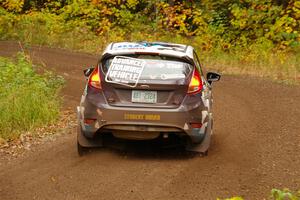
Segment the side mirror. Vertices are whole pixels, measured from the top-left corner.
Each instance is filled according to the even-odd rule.
[[[95,68],[93,67],[89,67],[91,68],[88,68],[84,70],[83,69],[84,75],[87,79],[88,78]]]
[[[213,72],[208,72],[206,78],[207,76],[207,80],[209,84],[212,84],[212,82],[215,82],[220,80],[221,76],[220,74]]]

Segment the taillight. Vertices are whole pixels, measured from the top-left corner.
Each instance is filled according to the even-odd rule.
[[[201,128],[202,127],[202,123],[190,123],[191,127],[194,128]]]
[[[197,93],[202,90],[203,85],[202,82],[201,77],[197,69],[195,67],[192,78],[189,85],[188,92],[186,93],[190,94],[194,94]]]
[[[92,73],[89,78],[88,85],[98,89],[99,89],[103,88],[101,86],[101,81],[99,71],[99,67],[97,66]]]
[[[96,122],[97,119],[90,119],[86,118],[88,119],[84,119],[84,124],[86,125],[90,125]]]

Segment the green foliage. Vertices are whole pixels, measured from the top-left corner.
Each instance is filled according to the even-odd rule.
[[[46,45],[99,53],[108,43],[127,40],[136,41],[148,40],[153,41],[165,41],[190,44],[196,48],[205,64],[224,73],[234,74],[238,73],[249,74],[257,74],[280,80],[287,80],[298,83],[300,68],[299,62],[300,54],[300,0],[283,1],[273,0],[245,0],[241,1],[229,0],[214,1],[210,0],[204,0],[194,3],[188,1],[129,0],[45,0],[41,1],[31,0],[18,1],[14,0],[7,0],[0,3],[0,40],[14,39],[30,44]],[[10,9],[17,5],[19,9]]]
[[[284,48],[299,45],[300,36],[298,32],[300,29],[300,24],[298,20],[298,16],[295,15],[294,10],[296,10],[295,2],[291,1],[289,5],[286,9],[283,9],[282,6],[274,5],[271,0],[266,1],[254,0],[248,0],[241,3],[235,3],[230,6],[231,16],[232,16],[230,22],[231,26],[230,33],[230,39],[240,46],[246,46],[253,40],[255,41],[261,38],[267,39],[273,42],[279,48]]]
[[[17,12],[21,12],[24,5],[24,0],[3,0],[0,4],[0,6],[3,6],[6,10],[17,13]]]
[[[18,136],[22,132],[26,131],[55,122],[57,119],[59,113],[60,103],[60,98],[58,97],[58,93],[63,83],[63,79],[48,72],[41,75],[36,73],[33,65],[23,53],[17,55],[17,62],[1,57],[0,58],[0,133],[0,137],[7,139],[12,139]]]
[[[122,29],[121,34],[126,35],[134,31],[142,31],[146,29],[146,32],[159,29],[160,32],[179,34],[183,36],[201,36],[203,40],[210,41],[210,44],[205,44],[205,49],[209,50],[219,47],[227,49],[238,47],[246,47],[263,39],[271,41],[276,49],[291,49],[300,46],[300,0],[281,1],[269,0],[246,0],[242,1],[226,0],[217,1],[207,0],[203,0],[197,3],[191,3],[191,1],[157,1],[153,0],[149,1],[143,0],[57,0],[53,1],[47,0],[40,1],[32,0],[6,0],[0,4],[7,11],[11,13],[25,13],[25,15],[41,11],[50,15],[55,14],[52,18],[58,18],[66,23],[66,27],[84,27],[98,35],[107,35],[112,30],[118,30]]]

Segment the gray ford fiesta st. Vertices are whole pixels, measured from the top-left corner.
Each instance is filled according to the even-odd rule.
[[[78,123],[77,144],[79,155],[83,155],[89,147],[96,147],[103,146],[102,136],[109,134],[117,138],[132,140],[152,140],[162,138],[167,139],[171,135],[177,137],[184,142],[186,150],[196,152],[207,155],[212,133],[213,124],[212,109],[212,82],[220,80],[220,74],[209,72],[204,74],[196,52],[192,46],[160,42],[122,42],[120,43],[112,43],[108,45],[95,67],[84,70],[87,81],[80,104],[77,108]]]

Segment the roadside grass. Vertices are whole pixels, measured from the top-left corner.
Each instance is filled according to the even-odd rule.
[[[37,74],[35,65],[34,67],[27,56],[23,53],[19,53],[15,61],[6,58],[0,57],[0,138],[7,140],[13,140],[19,137],[20,134],[26,131],[29,131],[35,128],[48,125],[55,122],[57,120],[60,110],[61,100],[58,94],[63,84],[63,79],[48,72],[41,74]]]
[[[100,54],[108,43],[128,40],[133,41],[164,41],[188,44],[194,45],[206,69],[213,70],[224,74],[245,75],[258,76],[290,84],[295,84],[300,83],[300,49],[295,49],[292,51],[276,50],[270,42],[263,40],[257,42],[246,47],[234,47],[218,46],[212,47],[210,39],[204,36],[186,37],[171,33],[149,25],[141,24],[135,24],[132,31],[125,30],[119,27],[112,29],[106,33],[101,35],[97,35],[93,32],[84,24],[77,21],[65,21],[63,16],[50,13],[32,12],[30,14],[16,15],[0,10],[3,14],[0,20],[0,40],[15,40],[20,41],[26,45],[43,45],[52,47],[56,47],[78,51]]]
[[[228,53],[230,54],[218,53],[218,52],[210,54],[206,56],[202,56],[205,66],[210,69],[214,69],[224,74],[237,75],[247,75],[271,79],[280,82],[288,84],[300,84],[300,66],[299,62],[300,58],[300,54],[284,53],[279,52],[277,53],[267,53],[264,58],[259,52],[251,51],[245,51],[241,50],[241,53]]]

